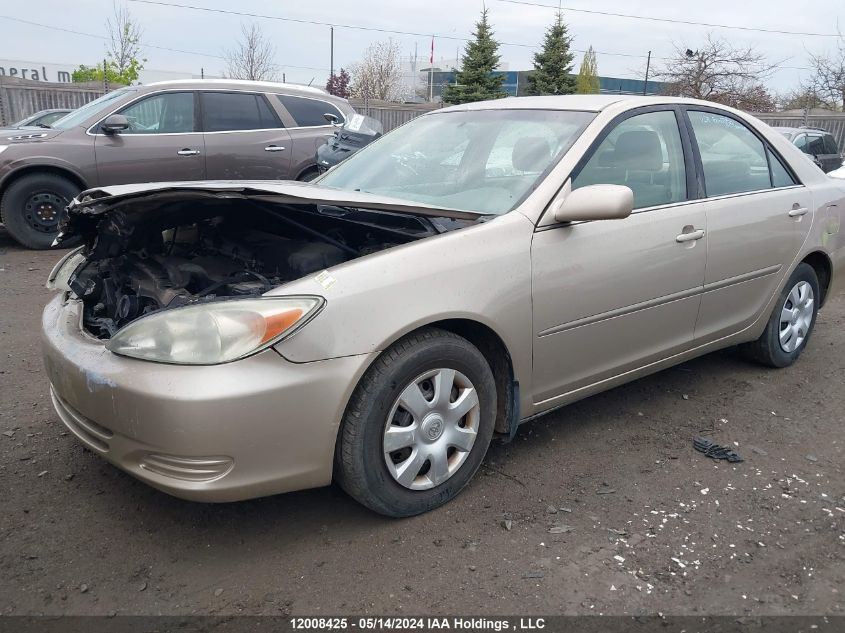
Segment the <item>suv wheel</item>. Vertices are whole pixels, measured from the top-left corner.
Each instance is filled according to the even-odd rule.
[[[0,202],[0,213],[6,228],[13,238],[23,246],[34,249],[49,249],[57,234],[59,221],[65,208],[80,191],[78,186],[66,178],[51,174],[36,174],[25,175],[14,181],[7,189]]]

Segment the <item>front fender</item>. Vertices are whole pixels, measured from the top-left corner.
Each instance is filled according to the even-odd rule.
[[[278,352],[292,362],[305,362],[381,351],[406,334],[423,326],[445,319],[467,319],[484,324],[499,335],[511,356],[516,378],[529,393],[532,341],[530,244],[534,226],[523,215],[512,213],[489,222],[431,237],[350,261],[320,274],[307,277],[274,289],[270,295],[317,294],[326,297],[327,305],[315,319],[292,337],[275,346]]]

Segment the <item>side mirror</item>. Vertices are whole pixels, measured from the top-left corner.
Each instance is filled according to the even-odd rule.
[[[598,184],[570,190],[571,184],[567,184],[565,196],[554,210],[554,219],[558,222],[587,221],[617,219],[623,219],[629,216],[633,209],[633,192],[629,187],[609,184]]]
[[[339,118],[335,115],[331,113],[324,113],[323,117],[324,115],[325,120],[333,126],[337,125],[339,121]]]
[[[109,116],[101,123],[101,128],[105,134],[115,134],[120,132],[129,128],[129,121],[124,115],[118,114],[113,114]]]

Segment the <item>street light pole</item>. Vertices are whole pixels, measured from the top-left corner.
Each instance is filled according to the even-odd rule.
[[[334,75],[334,55],[333,51],[334,45],[334,29],[332,25],[330,28],[330,77]]]
[[[647,64],[645,75],[645,80],[643,88],[643,95],[645,96],[647,93],[647,87],[649,75],[651,51],[648,51]]]

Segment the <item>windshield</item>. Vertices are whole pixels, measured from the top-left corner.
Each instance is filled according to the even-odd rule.
[[[564,154],[595,115],[591,112],[502,109],[447,112],[421,116],[366,147],[334,168],[319,180],[319,184],[345,190],[367,192],[435,206],[486,214],[504,214],[516,207],[541,181],[545,174]]]
[[[106,94],[73,111],[54,122],[51,126],[54,129],[69,129],[81,125],[88,119],[109,107],[115,101],[128,94],[138,90],[134,88],[122,88]]]

